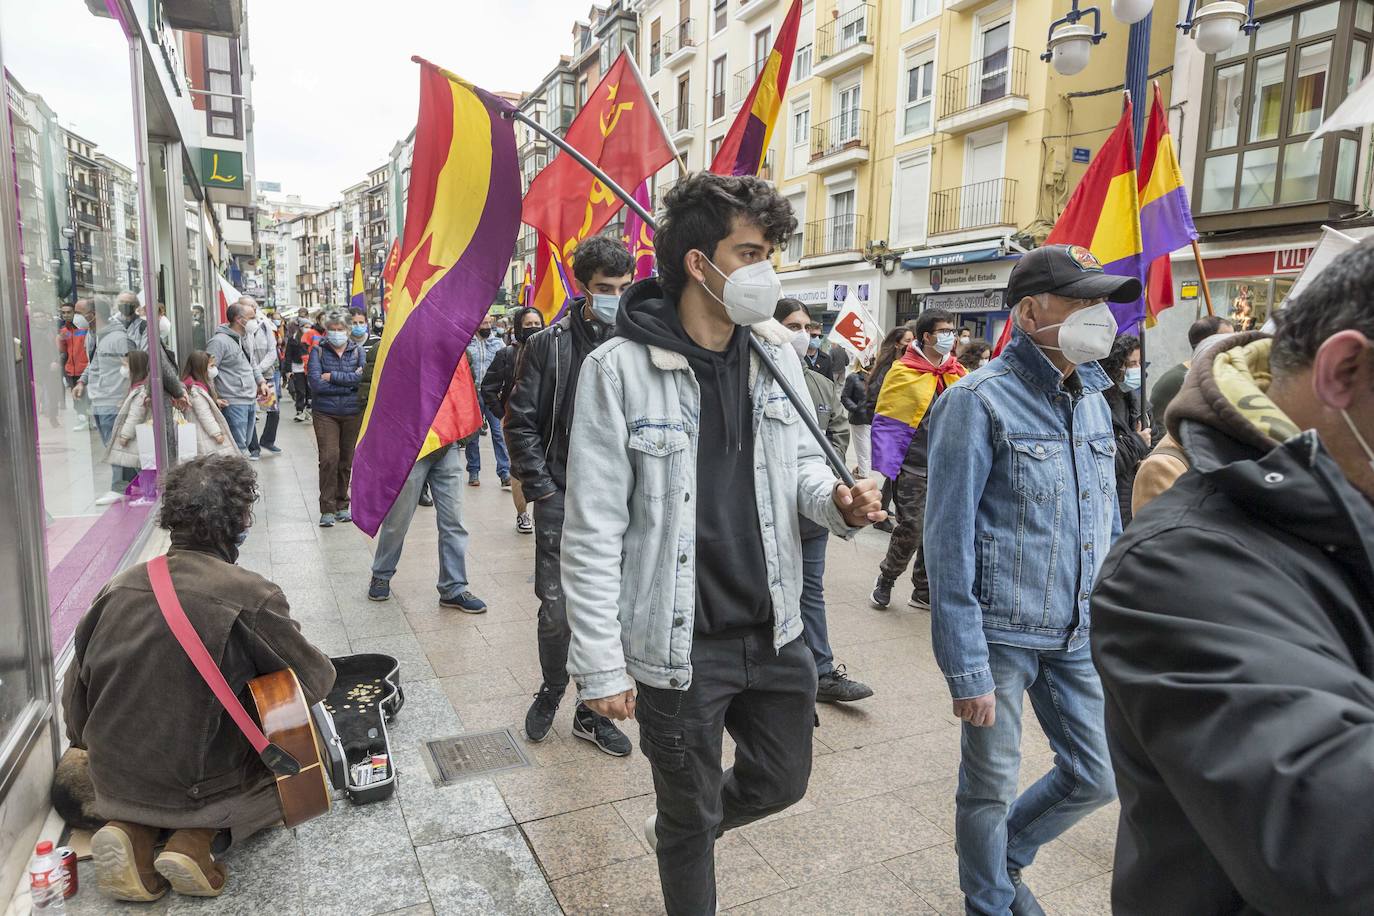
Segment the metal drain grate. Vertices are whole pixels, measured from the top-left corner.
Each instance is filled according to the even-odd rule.
[[[530,762],[509,729],[499,729],[438,739],[426,742],[424,760],[433,782],[440,787],[476,777],[530,766]]]

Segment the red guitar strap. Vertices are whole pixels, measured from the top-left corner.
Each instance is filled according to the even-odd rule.
[[[160,555],[148,561],[146,568],[155,598],[166,622],[183,650],[209,688],[268,768],[279,775],[293,775],[299,771],[299,764],[288,754],[270,741],[254,721],[232,690],[184,612],[171,580],[166,555]]]

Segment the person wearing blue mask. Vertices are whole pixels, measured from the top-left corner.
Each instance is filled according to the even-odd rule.
[[[1098,362],[1114,385],[1103,393],[1112,412],[1112,424],[1117,446],[1115,460],[1117,494],[1123,526],[1131,522],[1133,489],[1138,467],[1151,450],[1151,425],[1142,415],[1139,397],[1143,374],[1140,341],[1135,335],[1125,334],[1117,337],[1109,356]]]
[[[484,422],[480,435],[474,434],[465,441],[468,477],[468,486],[480,487],[480,470],[481,464],[480,447],[481,437],[490,432],[500,485],[504,489],[511,489],[510,461],[499,417],[490,412],[486,405],[482,404]],[[488,315],[483,317],[466,350],[475,387],[480,390],[487,372],[493,363],[496,356],[506,345],[500,336],[493,332],[493,318]]]
[[[354,450],[362,420],[362,410],[358,392],[365,361],[364,347],[350,337],[348,320],[336,311],[324,320],[325,338],[311,355],[308,373],[313,402],[312,420],[319,455],[320,527],[331,527],[337,522],[351,522],[349,506],[349,482]]]
[[[561,581],[561,548],[567,480],[566,468],[578,376],[583,361],[612,334],[621,294],[632,285],[634,262],[624,243],[606,236],[592,236],[580,242],[573,254],[574,276],[587,295],[574,300],[558,321],[526,338],[506,407],[505,430],[511,448],[514,476],[520,481],[524,498],[532,504],[536,551],[535,590],[539,600],[538,643],[543,682],[525,718],[525,736],[536,743],[546,738],[569,682],[567,660],[571,635]],[[627,756],[633,748],[629,739],[606,718],[579,704],[574,716],[573,733],[593,742],[603,751],[614,756]],[[582,486],[596,486],[596,480],[583,480]]]

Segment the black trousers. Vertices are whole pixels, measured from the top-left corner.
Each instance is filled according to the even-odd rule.
[[[563,528],[565,495],[562,490],[558,490],[533,504],[533,518],[535,526],[535,589],[539,602],[537,621],[537,635],[540,661],[544,684],[561,695],[569,681],[567,663],[571,633],[567,617],[566,602],[561,585],[561,537]]]
[[[817,677],[812,655],[800,637],[774,652],[771,628],[759,628],[736,638],[696,638],[692,650],[693,678],[689,690],[662,689],[639,683],[636,710],[642,752],[650,762],[657,796],[657,859],[668,916],[709,916],[717,908],[713,848],[719,835],[787,808],[804,797],[811,772]],[[726,729],[737,744],[733,768],[721,771],[722,735]]]

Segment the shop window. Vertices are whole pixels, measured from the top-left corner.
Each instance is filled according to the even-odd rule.
[[[23,269],[15,314],[23,323],[25,351],[31,355],[31,403],[36,407],[36,441],[23,444],[38,451],[38,479],[30,484],[41,498],[53,649],[59,654],[98,590],[116,573],[148,521],[156,500],[156,451],[153,419],[167,406],[161,391],[146,384],[149,354],[158,355],[159,325],[155,291],[144,289],[141,242],[148,229],[141,221],[128,46],[120,26],[101,9],[98,17],[80,0],[0,6],[0,42],[3,46],[9,130],[14,149],[19,248],[2,254]],[[0,694],[8,688],[9,677],[0,677]]]
[[[1200,181],[1195,191],[1195,211],[1201,216],[1282,205],[1353,199],[1358,139],[1357,131],[1336,132],[1309,146],[1307,140],[1367,73],[1374,5],[1367,0],[1338,0],[1314,5],[1263,21],[1254,36],[1241,35],[1230,49],[1211,60],[1204,86],[1205,149],[1200,152]]]

